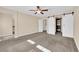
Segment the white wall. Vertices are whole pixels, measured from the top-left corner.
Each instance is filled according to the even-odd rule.
[[[75,7],[75,11],[74,20],[75,18],[74,23],[74,38],[76,45],[78,49],[79,52],[79,7],[77,7],[76,9]]]
[[[66,15],[62,17],[62,35],[65,37],[72,37],[73,39],[73,22],[74,18],[72,17],[75,17],[71,14],[67,15]]]
[[[10,15],[14,21],[15,29],[15,37],[17,37],[30,34],[38,32],[38,19],[40,18],[32,16],[22,13],[18,11],[15,11],[3,8],[0,7],[0,15],[2,14],[6,14],[6,15],[3,15],[6,20],[6,22],[9,22],[5,24],[7,24],[6,26],[5,25],[6,29],[4,29],[2,30],[6,30],[5,31],[10,33],[11,32],[13,31],[9,29],[7,29],[9,27],[7,25],[8,25],[10,20],[9,21],[7,20],[11,18],[10,17],[6,18],[8,13],[9,17]],[[2,32],[1,29],[1,27],[4,27],[2,26],[0,24],[0,32]],[[3,24],[2,21],[1,23]],[[4,35],[6,35],[5,33]],[[1,18],[2,17],[0,17],[0,18]]]
[[[0,36],[7,36],[12,35],[12,20],[11,16],[10,16],[7,14],[1,14],[0,12]]]
[[[18,27],[18,36],[21,36],[30,34],[38,32],[38,18],[24,14],[22,13],[18,13],[18,21],[17,19],[18,23],[17,21],[18,25],[17,23]]]

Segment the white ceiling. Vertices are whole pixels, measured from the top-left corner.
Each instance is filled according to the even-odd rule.
[[[36,6],[5,6],[2,8],[6,8],[16,11],[18,10],[19,11],[33,16],[42,17],[46,17],[50,16],[57,15],[64,13],[68,13],[74,11],[74,7],[72,6],[40,6],[42,10],[43,9],[48,9],[48,12],[46,12],[45,10],[44,15],[40,14],[34,14],[34,12],[33,11],[29,11],[29,10],[34,9],[36,9]]]

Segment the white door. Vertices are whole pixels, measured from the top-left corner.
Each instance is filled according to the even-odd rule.
[[[65,37],[73,37],[73,15],[71,14],[67,15],[66,15],[62,17],[62,35]]]
[[[41,19],[38,20],[38,24],[39,30],[38,28],[39,32],[43,32],[43,20]]]
[[[56,24],[55,19],[54,17],[50,17],[49,19],[48,17],[47,24],[47,33],[50,34],[56,35],[55,34],[55,29],[56,31],[55,26],[55,22]]]

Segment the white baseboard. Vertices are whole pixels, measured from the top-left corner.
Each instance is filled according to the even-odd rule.
[[[23,36],[32,34],[37,33],[39,32],[32,32],[34,33],[30,33],[21,35],[18,34],[13,37],[17,38]]]
[[[14,35],[0,35],[0,37],[7,37],[12,36]]]

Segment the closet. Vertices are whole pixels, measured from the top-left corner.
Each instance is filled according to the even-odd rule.
[[[45,20],[44,19],[40,19],[39,22],[39,32],[47,32],[49,34],[56,35],[57,33],[61,33],[59,34],[62,35],[64,37],[69,37],[73,38],[73,29],[74,23],[73,22],[74,18],[73,13],[69,13],[69,14],[62,15],[61,18],[55,17],[50,17]]]
[[[73,21],[74,19],[73,14],[67,14],[69,15],[62,16],[62,35],[65,37],[72,37],[73,39],[73,28],[74,24]]]

